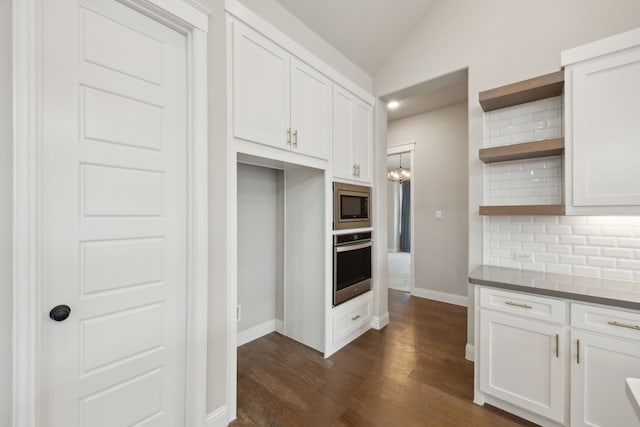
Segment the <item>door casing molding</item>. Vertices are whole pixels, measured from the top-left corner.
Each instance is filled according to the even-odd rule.
[[[43,198],[42,153],[43,57],[42,44],[43,0],[12,0],[13,132],[13,296],[12,347],[13,351],[12,412],[13,427],[36,427],[41,425],[43,415],[41,389],[43,373],[40,324],[44,316],[40,302],[40,291],[43,285],[42,256]],[[207,89],[207,34],[208,17],[205,10],[184,2],[165,0],[116,0],[185,35],[187,43],[187,235],[187,319],[185,389],[185,426],[204,427],[206,416],[207,321],[208,243],[202,236],[208,236]]]

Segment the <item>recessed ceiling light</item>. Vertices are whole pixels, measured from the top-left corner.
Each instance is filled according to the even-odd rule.
[[[392,101],[387,104],[388,109],[395,109],[399,106],[399,102],[397,101]]]

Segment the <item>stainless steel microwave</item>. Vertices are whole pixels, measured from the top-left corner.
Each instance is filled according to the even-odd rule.
[[[371,188],[369,187],[335,182],[333,185],[334,205],[334,214],[333,229],[338,230],[357,228],[371,227],[371,217],[370,213],[371,201]]]

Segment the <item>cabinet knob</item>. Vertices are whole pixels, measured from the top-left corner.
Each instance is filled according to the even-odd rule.
[[[59,322],[66,320],[69,316],[71,311],[70,307],[66,305],[59,305],[53,308],[52,308],[49,314],[49,317],[53,320]]]

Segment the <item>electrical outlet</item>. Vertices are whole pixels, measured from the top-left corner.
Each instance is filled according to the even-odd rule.
[[[443,218],[443,214],[441,210],[436,210],[434,216],[436,220],[442,220]]]
[[[532,254],[527,252],[515,252],[515,253],[514,257],[516,261],[523,261],[530,262],[532,259]]]
[[[241,305],[237,305],[237,321],[240,321],[241,319]]]

